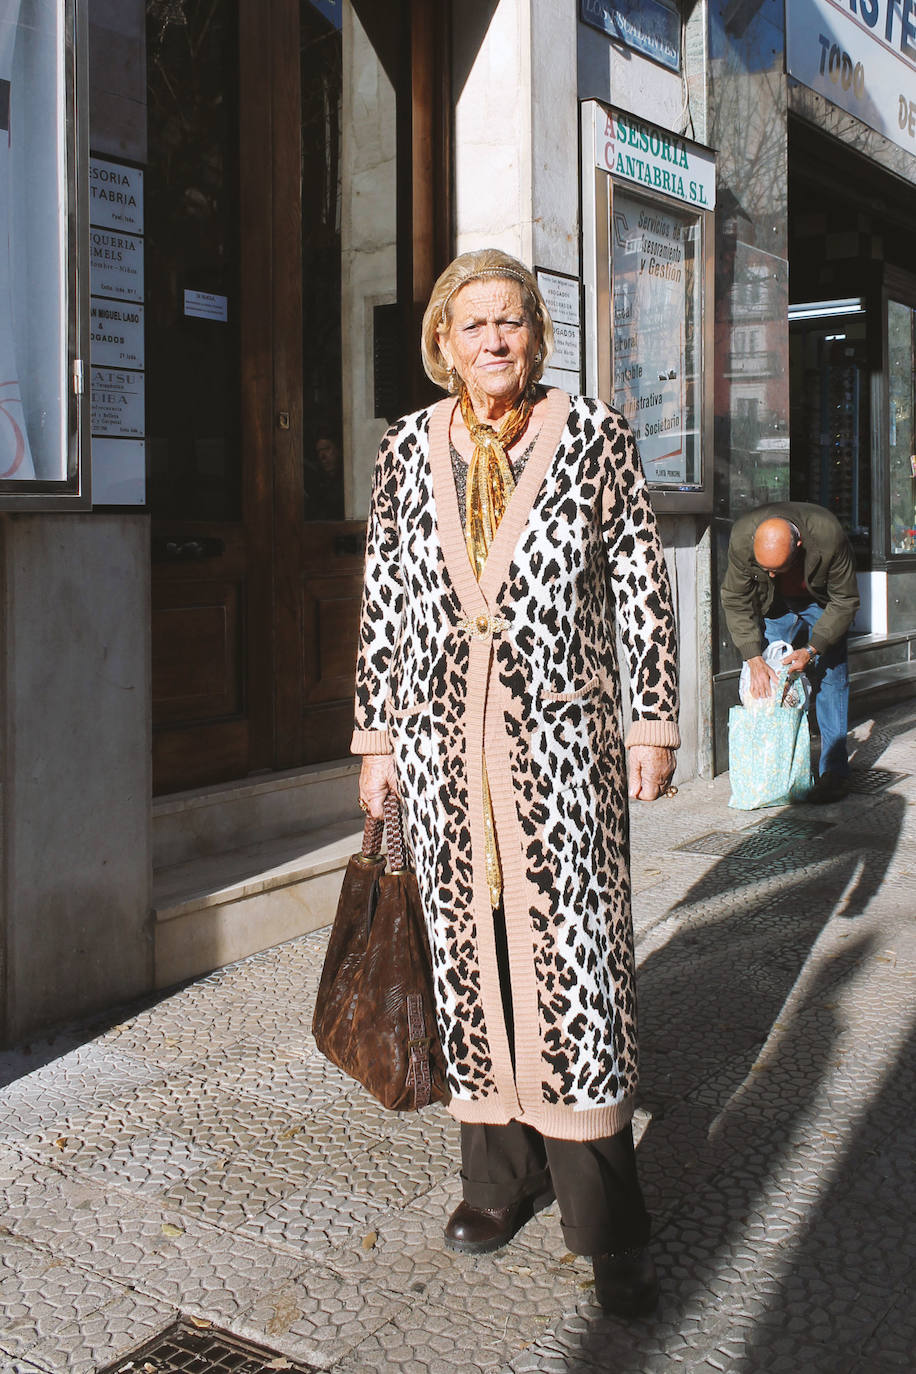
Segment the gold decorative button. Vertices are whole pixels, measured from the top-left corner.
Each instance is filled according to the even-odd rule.
[[[476,622],[476,627],[478,631],[482,635],[486,633],[489,627],[489,618],[484,615],[479,615]]]

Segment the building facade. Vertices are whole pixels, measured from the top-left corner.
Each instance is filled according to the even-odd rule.
[[[0,426],[0,661],[3,667],[1,896],[3,1033],[7,1040],[207,970],[330,920],[341,868],[358,832],[354,762],[347,754],[365,520],[375,448],[390,419],[432,399],[418,362],[418,322],[434,278],[455,252],[496,243],[536,266],[558,330],[549,379],[620,405],[637,431],[675,585],[682,655],[682,778],[727,767],[726,710],[736,697],[737,661],[719,620],[717,591],[733,518],[767,499],[813,499],[836,511],[856,546],[863,597],[852,663],[859,691],[905,688],[916,668],[916,443],[913,432],[915,269],[910,263],[916,194],[916,20],[907,6],[864,3],[846,12],[827,0],[612,3],[596,0],[86,0],[0,0],[0,251]]]

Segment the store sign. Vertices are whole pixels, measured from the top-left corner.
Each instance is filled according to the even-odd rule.
[[[676,71],[680,68],[681,17],[678,6],[657,0],[585,0],[580,0],[580,18],[586,23],[629,47],[646,55]]]
[[[104,367],[143,368],[145,355],[143,307],[92,297],[90,311],[91,362]]]
[[[90,158],[90,222],[94,225],[134,233],[143,233],[143,170],[95,158]]]
[[[142,372],[92,366],[91,371],[91,427],[94,436],[126,438],[143,438],[145,433],[145,378]]]
[[[787,27],[787,71],[791,76],[916,156],[916,4],[911,0],[848,0],[843,5],[836,0],[794,0],[786,5]]]
[[[142,302],[144,293],[144,269],[143,240],[137,237],[92,227],[90,233],[91,275],[93,293],[123,300]]]
[[[574,395],[581,390],[581,291],[579,278],[537,267],[536,277],[554,327],[554,349],[542,379],[549,385],[554,385]]]
[[[707,210],[714,208],[716,183],[714,154],[702,147],[626,113],[599,110],[595,122],[595,149],[596,165],[616,178],[634,182],[645,188]]]
[[[93,473],[93,504],[135,505],[145,502],[146,467],[145,434],[144,224],[143,173],[139,169],[99,158],[90,159],[90,272],[91,304],[90,403]]]

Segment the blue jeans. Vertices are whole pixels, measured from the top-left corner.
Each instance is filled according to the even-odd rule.
[[[844,777],[849,775],[847,743],[849,697],[849,683],[846,634],[839,641],[831,645],[805,672],[812,686],[812,696],[821,742],[819,774],[829,772]],[[823,608],[814,602],[775,618],[764,619],[765,637],[768,644],[780,640],[788,642],[796,649],[810,642],[810,634],[823,612]]]

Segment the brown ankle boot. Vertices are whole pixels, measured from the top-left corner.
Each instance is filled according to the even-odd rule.
[[[604,1312],[624,1318],[637,1318],[651,1315],[657,1307],[659,1294],[655,1266],[647,1247],[641,1247],[621,1253],[593,1256],[596,1297]]]
[[[458,1252],[477,1255],[492,1252],[506,1245],[534,1214],[550,1204],[555,1199],[552,1191],[533,1197],[526,1198],[507,1208],[495,1209],[477,1209],[462,1201],[449,1219],[444,1234],[447,1247]]]

